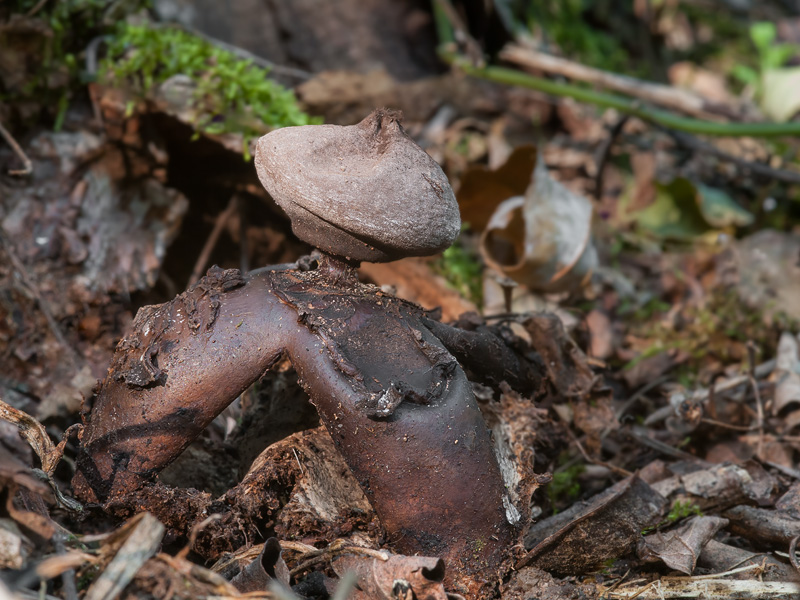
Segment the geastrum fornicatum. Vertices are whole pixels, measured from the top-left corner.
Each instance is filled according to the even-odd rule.
[[[200,282],[168,303],[141,308],[129,334],[120,342],[105,381],[101,385],[82,438],[73,485],[82,499],[107,504],[146,484],[184,450],[223,409],[283,356],[288,356],[335,443],[381,520],[392,548],[402,553],[444,557],[449,579],[465,582],[471,597],[483,597],[496,583],[517,531],[507,518],[508,502],[490,438],[465,373],[448,348],[462,358],[475,346],[441,341],[455,336],[417,306],[358,281],[354,265],[359,261],[383,261],[438,252],[451,244],[460,228],[458,208],[448,181],[438,165],[404,133],[395,111],[377,110],[356,126],[305,126],[274,131],[259,140],[255,163],[263,185],[290,216],[295,234],[324,251],[314,269],[297,265],[262,269],[243,276],[238,270],[212,269]],[[476,360],[510,378],[527,368],[496,338],[489,343],[497,350]]]

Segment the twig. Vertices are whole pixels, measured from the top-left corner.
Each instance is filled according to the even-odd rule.
[[[388,552],[376,550],[368,548],[346,544],[345,540],[340,539],[333,542],[323,549],[318,549],[314,548],[313,551],[302,554],[299,558],[311,557],[294,567],[290,572],[290,575],[295,576],[309,567],[325,560],[329,559],[338,554],[350,553],[372,557],[386,562],[390,556]]]
[[[437,24],[445,20],[451,28],[452,33],[451,38],[466,51],[469,58],[474,65],[482,65],[483,61],[482,52],[479,45],[469,33],[467,28],[463,23],[458,13],[450,0],[434,0],[433,4],[437,22]],[[443,32],[439,31],[440,37]]]
[[[687,133],[668,129],[664,129],[678,144],[694,151],[713,155],[722,160],[729,162],[760,176],[789,183],[800,183],[800,172],[784,169],[777,169],[763,163],[749,161],[735,156],[721,150],[712,144],[702,141]]]
[[[0,122],[0,134],[11,147],[14,152],[24,164],[24,169],[10,169],[7,174],[14,176],[25,176],[30,174],[33,169],[31,161],[13,137]]]
[[[618,421],[631,406],[646,394],[653,389],[668,381],[668,377],[664,376],[661,376],[643,386],[630,397],[616,412],[615,417]]]
[[[194,266],[187,285],[189,287],[199,280],[206,265],[224,227],[229,219],[237,209],[237,196],[234,194],[231,198],[226,208],[217,216],[214,227],[207,240]]]
[[[578,439],[568,426],[566,426],[566,430],[573,443],[575,444],[581,454],[588,463],[597,465],[606,468],[620,476],[625,477],[632,475],[632,472],[620,467],[611,464],[601,460],[590,457],[579,440]]]
[[[757,411],[757,428],[759,432],[758,442],[756,452],[758,457],[763,457],[764,441],[764,412],[758,384],[756,380],[756,346],[754,340],[749,340],[747,344],[748,357],[749,361],[749,380],[753,390]]]
[[[606,140],[599,150],[595,161],[597,170],[595,178],[595,196],[599,202],[602,200],[603,188],[603,183],[605,167],[612,148],[616,140],[630,117],[630,115],[625,114],[620,117],[612,127]]]
[[[710,418],[705,417],[700,419],[700,422],[706,424],[736,431],[755,431],[759,429],[759,425],[755,425],[741,426],[727,423]]]
[[[607,108],[613,108],[651,123],[676,130],[709,135],[739,137],[747,136],[758,137],[795,136],[800,135],[800,121],[785,123],[760,122],[756,123],[721,123],[679,116],[665,110],[643,107],[640,102],[621,96],[592,90],[531,75],[512,69],[494,66],[476,67],[468,60],[445,49],[439,53],[444,61],[460,69],[468,75],[494,82],[536,90],[556,96],[565,97]]]
[[[516,44],[509,44],[500,53],[500,58],[520,66],[563,76],[572,79],[596,85],[699,118],[705,119],[711,116],[733,118],[737,112],[733,109],[720,103],[711,102],[687,90],[636,79],[631,77],[590,67],[559,57],[544,53]]]
[[[650,437],[643,428],[636,427],[630,430],[628,433],[641,443],[654,449],[668,456],[672,456],[679,459],[685,460],[689,460],[701,463],[706,463],[695,456],[665,443]]]
[[[78,600],[78,596],[76,582],[75,578],[76,574],[75,570],[70,568],[61,573],[62,587],[66,600]],[[53,537],[54,546],[58,555],[65,555],[66,553],[63,536],[59,533]]]
[[[627,577],[630,572],[630,568],[627,572],[608,588],[601,593],[600,598],[605,600],[608,599],[608,595],[612,592],[623,583],[623,582]]]
[[[212,523],[222,519],[222,514],[216,513],[209,516],[202,521],[192,526],[187,544],[175,555],[175,558],[185,560],[196,541],[197,537],[206,527]]]

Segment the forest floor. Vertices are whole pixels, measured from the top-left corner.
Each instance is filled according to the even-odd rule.
[[[381,105],[402,109],[407,133],[442,165],[456,192],[464,228],[455,245],[439,256],[360,266],[360,278],[470,331],[493,326],[545,367],[543,384],[533,392],[473,383],[489,429],[508,443],[513,502],[525,521],[510,570],[493,584],[494,598],[800,598],[800,138],[797,134],[800,87],[800,14],[777,2],[736,12],[726,3],[626,3],[617,21],[590,2],[581,14],[545,8],[539,25],[511,35],[500,1],[482,18],[472,2],[412,3],[342,2],[338,11],[303,18],[316,2],[276,3],[272,15],[227,12],[214,29],[203,19],[179,29],[146,24],[153,10],[114,40],[97,36],[116,26],[115,3],[66,1],[43,4],[21,0],[0,10],[0,381],[0,598],[292,598],[269,582],[291,585],[298,598],[444,598],[464,591],[418,559],[383,566],[391,548],[379,521],[285,360],[238,397],[159,478],[165,516],[140,512],[136,494],[114,507],[76,503],[72,487],[79,432],[115,352],[140,307],[166,302],[196,283],[211,265],[243,270],[294,262],[311,253],[257,180],[250,143],[272,127],[320,122],[350,126]],[[573,69],[588,65],[633,76],[628,105],[613,108],[565,97],[598,89],[597,72],[582,78]],[[203,535],[245,480],[252,488],[248,525]],[[576,94],[546,95],[539,85],[503,85],[475,55],[533,77],[572,85]],[[241,64],[245,51],[280,57],[273,73],[296,97]],[[535,49],[558,50],[570,62],[547,68]],[[204,25],[226,43],[181,33]],[[268,21],[284,28],[258,36],[244,34]],[[710,135],[703,122],[731,127],[731,135]],[[454,39],[437,60],[436,48],[449,27]],[[678,114],[683,121],[659,121],[659,110]],[[659,80],[657,94],[648,94],[643,79]],[[274,111],[263,110],[259,94],[271,95]],[[736,126],[768,123],[744,136]],[[161,12],[183,3],[155,2]],[[411,596],[394,584],[410,580]],[[223,46],[234,54],[208,53]]]

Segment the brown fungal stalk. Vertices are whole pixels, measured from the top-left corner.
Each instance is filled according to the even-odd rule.
[[[201,281],[169,303],[140,309],[130,332],[119,345],[84,431],[73,485],[80,498],[107,504],[146,484],[185,449],[224,408],[284,355],[289,357],[327,429],[377,513],[396,552],[445,558],[449,581],[464,581],[471,598],[484,596],[497,580],[516,532],[506,519],[505,491],[487,431],[465,373],[438,336],[442,333],[419,307],[358,281],[352,260],[382,260],[433,252],[449,245],[459,230],[458,209],[442,169],[402,132],[396,112],[377,111],[354,127],[312,126],[278,130],[260,139],[256,162],[263,184],[290,215],[296,234],[334,255],[324,254],[314,269],[275,267],[243,276],[236,270],[212,269]]]

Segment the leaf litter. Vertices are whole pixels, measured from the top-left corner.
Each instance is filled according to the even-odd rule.
[[[485,248],[493,212],[516,195],[517,222],[502,229],[518,249],[542,238],[530,233],[545,226],[571,244],[541,271],[521,268],[515,285],[491,273],[492,261],[483,266],[483,288],[496,287],[503,300],[490,310],[491,293],[480,307],[447,299],[440,280],[417,258],[412,274],[368,268],[364,273],[379,285],[403,287],[401,295],[431,308],[446,303],[445,321],[454,321],[467,307],[484,313],[459,322],[467,331],[493,327],[516,351],[540,361],[543,383],[522,393],[501,382],[474,383],[511,496],[506,510],[526,526],[523,545],[515,551],[517,570],[496,586],[502,598],[635,597],[790,597],[797,592],[798,424],[797,229],[767,230],[763,208],[742,199],[770,193],[769,186],[699,155],[681,163],[666,134],[646,130],[634,119],[625,124],[604,165],[588,149],[603,143],[614,120],[565,101],[556,108],[567,134],[537,146],[506,142],[511,157],[501,166],[487,154],[498,132],[473,114],[468,121],[451,119],[428,149],[459,183],[465,243]],[[457,590],[444,590],[438,559],[394,555],[369,504],[326,433],[307,420],[263,452],[223,494],[155,486],[106,513],[90,505],[84,518],[56,503],[53,486],[33,475],[31,457],[0,437],[5,505],[0,525],[3,566],[21,574],[11,585],[15,593],[45,579],[59,596],[70,597],[70,579],[83,597],[257,597],[282,597],[268,582],[294,583],[301,597],[330,597],[350,572],[358,575],[351,597],[457,597]],[[174,240],[192,211],[214,216],[216,206],[203,203],[147,137],[147,127],[168,112],[156,106],[125,116],[108,98],[106,133],[83,133],[68,140],[48,133],[28,146],[39,174],[33,183],[45,198],[61,198],[55,206],[20,199],[25,190],[2,182],[3,253],[17,256],[29,271],[26,283],[8,259],[0,269],[2,285],[2,396],[11,406],[2,415],[23,428],[56,490],[67,495],[74,444],[66,433],[83,400],[91,404],[93,379],[102,377],[114,346],[132,318],[131,295],[141,304],[171,299],[170,273],[180,272]],[[232,428],[217,421],[203,434],[205,446],[222,451],[236,436],[259,389],[250,389],[232,409]],[[264,201],[251,224],[227,227],[229,240],[276,238],[276,210]],[[442,97],[434,81],[410,87],[385,75],[377,97]],[[556,210],[524,211],[531,199],[581,205],[559,222]],[[258,189],[230,181],[213,182],[224,194],[236,190],[269,202]],[[63,342],[78,350],[86,376],[77,379]],[[205,148],[222,160],[242,148],[222,145]],[[534,97],[513,110],[547,115]],[[163,507],[157,518],[138,509],[154,500]],[[588,269],[577,268],[589,246],[597,253]],[[573,271],[578,287],[551,285]],[[409,130],[423,131],[428,112],[414,118]],[[315,90],[321,106],[338,92]],[[504,98],[493,110],[506,111],[514,98]],[[597,172],[604,172],[601,193],[595,195]],[[127,148],[120,158],[107,142]],[[518,256],[536,261],[536,249]],[[754,151],[743,141],[737,153]],[[47,399],[59,409],[40,409]],[[461,101],[458,112],[474,110]]]

